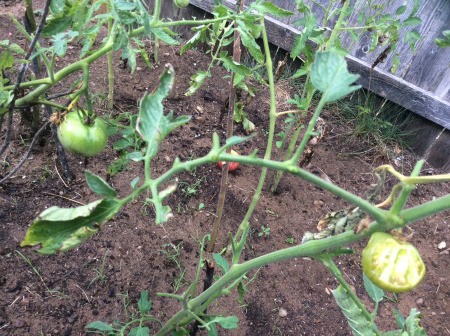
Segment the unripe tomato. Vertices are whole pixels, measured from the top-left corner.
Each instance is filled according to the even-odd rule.
[[[377,232],[372,235],[367,245],[362,252],[362,261],[363,271],[369,279],[381,288],[391,292],[397,293],[409,291],[418,285],[425,275],[425,266],[419,253],[413,245],[405,241],[403,241],[387,233]]]
[[[190,2],[189,0],[174,0],[174,3],[176,7],[180,8],[184,8],[188,6]]]
[[[84,117],[84,113],[80,111],[72,111],[65,116],[64,119],[57,129],[58,138],[64,148],[70,152],[82,155],[87,157],[94,156],[101,152],[105,147],[107,143],[107,126],[104,120],[98,117],[96,117],[92,125],[85,124]]]

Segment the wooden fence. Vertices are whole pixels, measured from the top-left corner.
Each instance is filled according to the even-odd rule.
[[[434,39],[441,36],[441,32],[450,29],[450,0],[421,0],[421,5],[417,14],[422,20],[422,24],[416,28],[422,37],[414,54],[410,52],[409,47],[404,43],[399,44],[397,50],[400,54],[401,63],[394,75],[390,73],[392,62],[392,54],[387,58],[385,62],[370,70],[371,64],[378,55],[380,51],[370,54],[366,52],[368,40],[363,38],[360,43],[349,48],[351,52],[347,58],[350,70],[361,75],[359,83],[371,91],[396,103],[414,112],[419,116],[409,124],[413,133],[412,145],[417,155],[423,157],[435,167],[448,171],[450,167],[450,48],[444,49],[438,48],[434,43]],[[270,17],[266,17],[266,26],[271,43],[287,51],[291,49],[295,35],[300,32],[292,23],[297,19],[298,15],[281,21]],[[174,10],[173,1],[163,1],[161,16],[177,19],[197,17],[202,18],[208,16],[213,10],[213,0],[191,0],[192,6],[182,10]],[[295,9],[295,0],[270,0],[281,7],[290,10]],[[394,10],[405,0],[372,0],[372,3],[391,3],[385,8]],[[329,0],[314,0],[315,4],[311,5],[319,19],[323,16],[323,11],[318,4],[323,3],[329,3]],[[223,0],[223,4],[235,9],[236,0]],[[368,1],[360,0],[351,0],[352,5],[360,7]],[[350,41],[348,36],[343,36],[342,42],[344,46],[349,46]],[[144,0],[152,8],[154,0]],[[350,18],[349,24],[354,24],[355,16]],[[182,29],[179,33],[187,33],[189,29]],[[407,17],[410,12],[406,12],[403,16]],[[252,0],[245,0],[246,5]],[[314,1],[304,0],[310,4]]]
[[[450,0],[422,0],[417,15],[423,20],[419,27],[408,27],[402,31],[401,40],[396,50],[400,59],[400,63],[394,75],[390,72],[393,62],[393,53],[389,54],[386,60],[371,71],[371,65],[382,51],[381,49],[368,53],[370,42],[370,33],[364,34],[359,43],[354,44],[348,33],[342,36],[342,45],[349,50],[350,54],[347,58],[350,70],[361,75],[359,82],[362,86],[377,94],[386,98],[450,130],[450,48],[440,48],[435,45],[434,39],[441,36],[441,32],[450,29]],[[293,24],[302,14],[297,14],[284,19],[267,18],[266,22],[270,42],[288,51],[292,48],[294,38],[299,32],[298,28]],[[403,41],[404,33],[415,28],[423,38],[417,43],[416,50],[413,54],[408,44]],[[328,6],[329,0],[305,0],[318,18],[317,22],[321,22],[325,12],[322,5]],[[358,26],[357,21],[358,14],[368,1],[362,0],[352,0],[350,5],[356,7],[353,13],[348,19],[349,26]],[[396,8],[403,4],[405,0],[373,0],[371,4],[380,4],[385,7],[387,13],[394,13]],[[191,0],[192,4],[208,12],[212,12],[213,0]],[[282,8],[296,12],[294,0],[271,0],[271,2]],[[224,0],[223,3],[230,8],[235,8],[236,0]],[[410,10],[401,15],[403,19],[408,17]],[[246,5],[253,1],[244,0]]]

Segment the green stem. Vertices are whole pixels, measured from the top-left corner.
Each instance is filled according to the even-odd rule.
[[[53,82],[49,77],[36,81],[26,82],[21,85],[25,87],[36,85],[40,85],[25,96],[16,101],[16,105],[18,107],[31,104],[35,100],[41,95],[50,89],[61,80],[74,72],[81,70],[84,64],[90,64],[113,49],[114,41],[114,34],[110,34],[108,40],[104,46],[94,52],[89,56],[72,64],[71,64],[54,74],[54,78]],[[169,22],[161,22],[159,21],[151,24],[152,28],[166,27],[182,25],[192,25],[207,24],[230,19],[233,16],[226,16],[226,17],[204,20],[184,20]],[[144,27],[140,27],[130,33],[130,37],[144,33]],[[50,62],[43,54],[43,59],[49,69],[51,66]],[[7,86],[4,90],[14,89]]]
[[[313,132],[321,112],[326,103],[326,98],[323,94],[322,97],[318,104],[314,113],[308,125],[308,127],[299,146],[296,151],[292,158],[290,160],[293,164],[297,164],[306,146],[310,139],[313,135]]]
[[[158,23],[160,20],[161,11],[161,7],[162,3],[161,0],[155,0],[153,18],[151,23],[154,25]],[[159,40],[157,36],[155,34],[154,39],[154,59],[157,64],[159,63]]]
[[[373,322],[373,317],[371,313],[370,313],[362,302],[344,278],[341,272],[334,262],[330,256],[325,255],[325,256],[317,258],[335,277],[338,281],[340,285],[344,288],[348,295],[361,311],[367,321],[371,322],[375,326]],[[377,331],[376,333],[378,336],[379,334]]]
[[[67,107],[63,105],[50,101],[44,99],[36,101],[36,104],[39,104],[51,106],[63,111],[67,109]]]
[[[188,302],[188,309],[193,312],[212,296],[216,296],[219,293],[229,284],[250,271],[274,263],[295,258],[318,256],[326,252],[351,243],[368,237],[373,233],[383,228],[379,223],[373,222],[369,229],[363,231],[357,234],[353,231],[348,231],[338,235],[318,240],[313,240],[303,244],[276,251],[256,258],[241,264],[236,264],[232,265],[229,271],[220,278],[208,289],[193,299]],[[403,226],[450,208],[450,194],[440,198],[401,212],[401,216],[405,219]],[[185,310],[181,310],[170,318],[160,330],[154,336],[166,335],[188,315]]]
[[[390,213],[394,215],[398,215],[404,207],[411,193],[415,187],[415,185],[404,185],[398,197],[393,204],[390,210]],[[420,174],[420,170],[421,170],[425,162],[424,160],[419,160],[421,161],[417,162],[411,174],[412,177],[417,176]]]
[[[114,101],[114,72],[113,59],[113,55],[114,55],[112,50],[110,50],[107,54],[108,77],[108,90],[107,103],[107,107],[110,111],[113,109]],[[112,19],[108,19],[108,33],[112,35],[112,26],[113,24]],[[110,12],[110,8],[108,8],[108,12]]]
[[[345,0],[345,1],[341,9],[341,11],[338,19],[325,46],[325,50],[329,50],[333,45],[335,40],[340,37],[339,36],[340,32],[342,28],[342,24],[344,21],[346,14],[348,8],[350,3],[350,0]]]
[[[262,28],[262,36],[265,54],[266,68],[268,77],[270,94],[269,126],[269,131],[264,159],[268,160],[271,156],[275,131],[276,113],[276,106],[275,83],[273,73],[273,66],[272,57],[270,53],[268,35],[265,27],[264,16],[261,16],[260,21]],[[234,241],[239,241],[243,233],[247,231],[245,229],[249,224],[250,217],[253,213],[256,206],[258,204],[267,173],[267,169],[265,166],[261,172],[258,184],[255,193],[247,211],[243,219],[234,236]]]

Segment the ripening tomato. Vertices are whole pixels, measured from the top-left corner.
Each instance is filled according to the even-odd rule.
[[[377,232],[372,235],[367,245],[362,252],[362,261],[363,271],[369,279],[381,288],[391,292],[397,293],[409,291],[418,285],[425,275],[425,265],[417,249],[410,243],[401,240],[387,233]]]
[[[229,162],[228,169],[229,172],[237,170],[239,166],[239,163],[237,162]],[[217,163],[220,169],[221,168],[226,164],[226,161],[220,161]],[[236,151],[232,150],[231,149],[231,154],[236,156],[239,155]]]
[[[98,117],[96,117],[92,125],[87,125],[84,120],[84,113],[81,111],[72,111],[67,114],[60,125],[58,126],[57,131],[58,138],[64,148],[70,152],[82,155],[87,157],[94,156],[101,152],[105,147],[107,143],[107,126],[104,120]]]

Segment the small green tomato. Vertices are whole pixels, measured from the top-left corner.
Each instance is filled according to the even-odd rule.
[[[174,0],[174,3],[176,7],[181,8],[185,8],[189,5],[190,1],[188,0]]]

